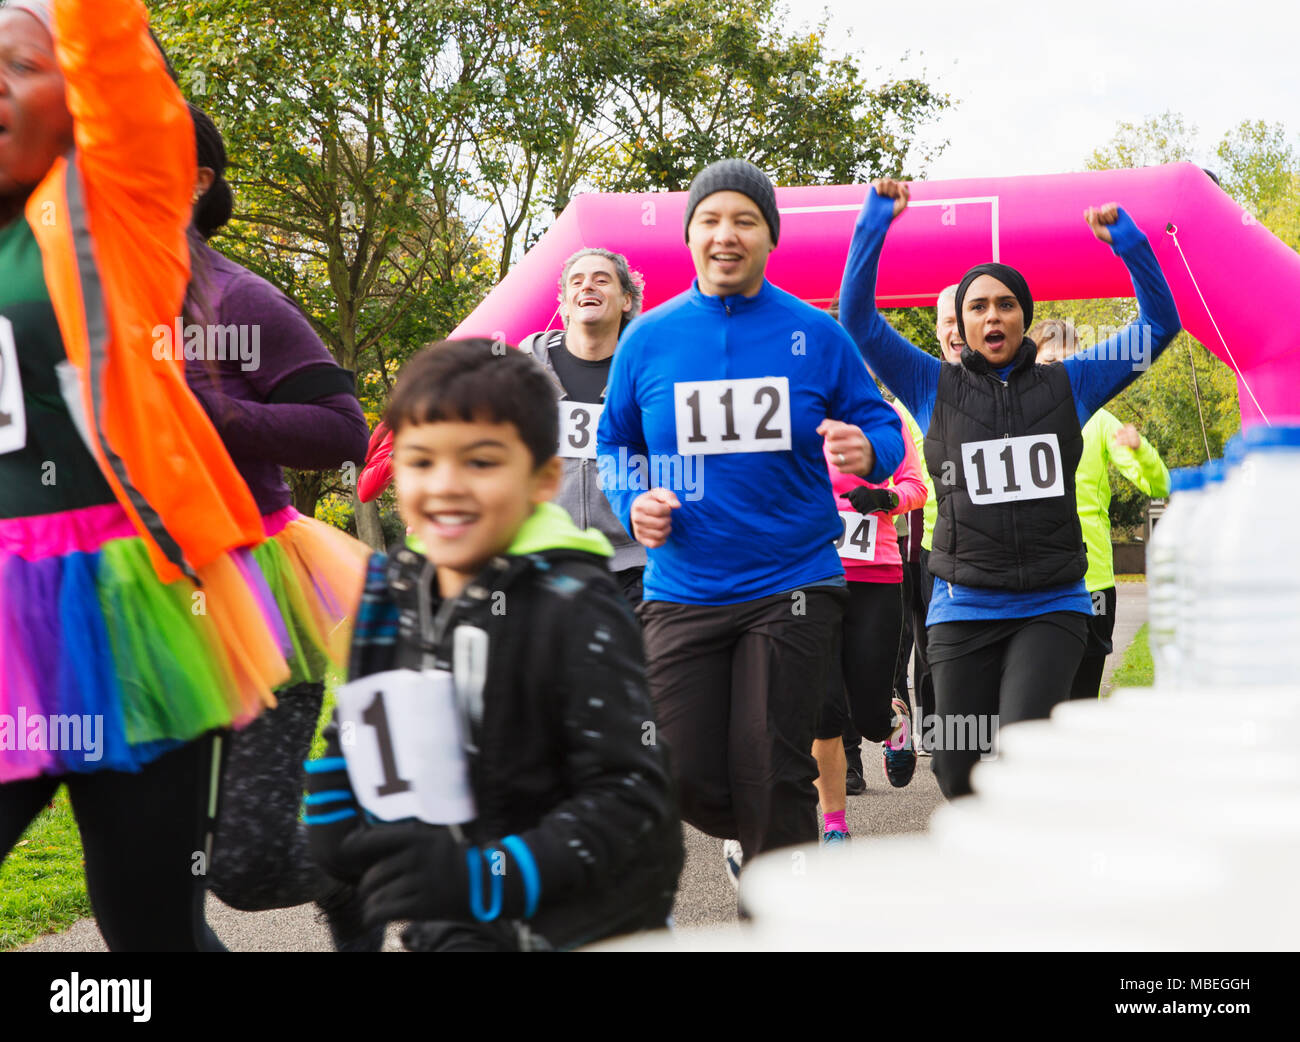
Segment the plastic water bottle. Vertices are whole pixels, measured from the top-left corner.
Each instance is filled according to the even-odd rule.
[[[1300,536],[1295,523],[1300,510],[1300,426],[1254,427],[1242,437],[1243,458],[1222,485],[1217,497],[1214,522],[1198,511],[1195,616],[1196,639],[1189,662],[1202,684],[1234,687],[1300,683]]]
[[[1179,596],[1179,612],[1176,626],[1177,670],[1173,683],[1181,684],[1196,676],[1193,671],[1198,643],[1206,638],[1211,625],[1203,610],[1203,604],[1209,595],[1206,586],[1205,558],[1221,552],[1223,539],[1224,483],[1227,466],[1223,459],[1212,459],[1201,465],[1202,487],[1185,536],[1180,542],[1176,557],[1176,567]]]
[[[1156,526],[1148,545],[1146,570],[1148,589],[1149,635],[1155,673],[1155,681],[1158,686],[1175,686],[1178,682],[1178,665],[1177,628],[1180,612],[1180,592],[1178,584],[1178,555],[1181,543],[1188,538],[1204,482],[1203,475],[1194,467],[1173,470],[1170,477],[1171,497],[1167,507]]]

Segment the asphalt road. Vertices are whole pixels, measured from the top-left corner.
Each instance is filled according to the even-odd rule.
[[[864,748],[868,793],[848,800],[847,820],[857,843],[871,836],[925,832],[934,809],[943,801],[927,758],[921,758],[911,784],[902,789],[892,789],[885,779],[880,754]],[[316,921],[314,906],[255,913],[235,912],[210,895],[207,902],[208,921],[227,946],[233,951],[331,951],[326,926]],[[687,856],[673,917],[678,928],[714,926],[735,921],[736,899],[723,867],[720,842],[687,826],[685,830]],[[1117,587],[1118,597],[1114,645],[1103,681],[1103,693],[1110,688],[1110,676],[1140,626],[1146,621],[1146,584],[1124,582]],[[24,951],[106,951],[93,919],[85,919],[61,933],[41,938],[25,947]],[[402,951],[395,927],[390,927],[385,950]]]

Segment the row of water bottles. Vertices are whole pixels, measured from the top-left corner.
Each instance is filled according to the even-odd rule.
[[[1148,546],[1149,621],[1157,687],[1221,686],[1252,687],[1300,682],[1300,425],[1255,427],[1228,441],[1223,459],[1171,473],[1171,498]]]

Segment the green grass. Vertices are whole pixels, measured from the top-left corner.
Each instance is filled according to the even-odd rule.
[[[82,845],[65,789],[60,788],[53,807],[42,811],[0,867],[0,951],[10,950],[41,936],[62,931],[78,920],[94,914],[85,889]],[[323,728],[331,717],[334,704],[333,690],[340,678],[330,675],[324,705],[310,755],[314,758],[324,754]]]
[[[0,951],[12,949],[43,935],[60,931],[92,913],[84,882],[82,846],[65,789],[60,788],[53,808],[42,811],[0,867]]]
[[[1123,660],[1112,676],[1112,684],[1116,687],[1152,686],[1154,681],[1153,663],[1148,640],[1148,625],[1144,624],[1135,636],[1124,656]]]

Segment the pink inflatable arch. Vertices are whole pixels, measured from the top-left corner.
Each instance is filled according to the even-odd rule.
[[[1135,170],[914,183],[911,205],[891,231],[882,258],[877,300],[882,307],[932,304],[941,288],[956,281],[971,264],[1000,259],[1022,270],[1037,301],[1131,296],[1132,288],[1123,264],[1095,240],[1082,218],[1085,207],[1117,200],[1148,235],[1174,295],[1184,327],[1237,372],[1244,424],[1300,417],[1300,334],[1290,309],[1300,297],[1300,256],[1253,219],[1195,165],[1184,163]],[[588,195],[575,198],[541,240],[452,334],[501,337],[514,344],[532,331],[560,326],[556,302],[557,279],[564,260],[582,246],[598,245],[623,253],[644,276],[646,309],[686,289],[695,273],[681,232],[686,193]],[[854,220],[869,189],[858,186],[777,188],[782,237],[768,264],[771,281],[811,303],[827,307],[837,296]]]

